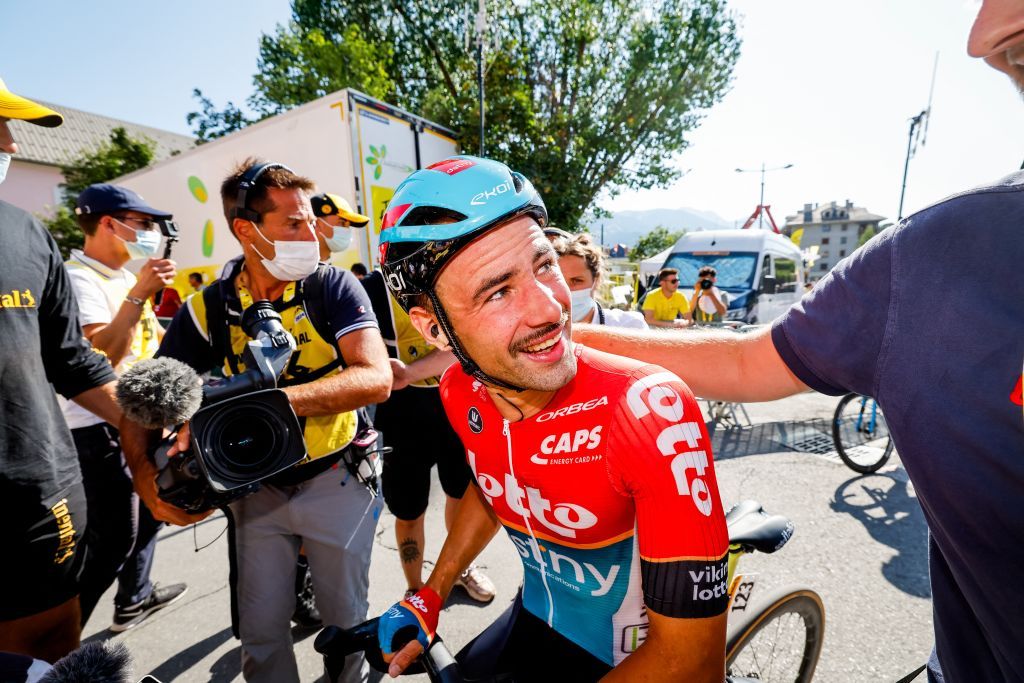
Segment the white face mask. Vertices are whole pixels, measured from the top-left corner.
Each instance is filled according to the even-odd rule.
[[[133,232],[136,237],[136,241],[132,242],[126,240],[115,234],[120,239],[125,243],[130,259],[147,259],[156,255],[159,249],[162,237],[160,232],[156,230],[137,230],[132,228],[122,221],[112,217],[112,219],[125,228]]]
[[[250,221],[258,233],[265,241],[274,246],[276,256],[272,259],[267,259],[253,244],[253,248],[262,259],[261,263],[274,278],[285,282],[301,280],[313,273],[317,268],[319,261],[319,245],[315,239],[311,241],[270,240],[264,236],[256,223]]]
[[[11,154],[4,152],[0,152],[0,183],[2,183],[6,177],[12,158]]]
[[[321,224],[332,232],[332,236],[327,238],[326,231],[321,233],[327,245],[331,252],[339,252],[347,250],[351,243],[352,232],[350,228],[339,226],[333,226],[321,217],[317,219]]]
[[[592,296],[592,289],[575,290],[570,292],[571,296],[571,303],[572,317],[574,322],[579,322],[585,319],[595,307],[596,303]]]

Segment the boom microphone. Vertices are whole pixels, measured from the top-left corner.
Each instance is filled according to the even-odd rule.
[[[201,380],[197,373],[185,363],[169,358],[146,359],[134,365],[122,375],[118,381],[116,391],[117,399],[127,417],[149,429],[160,429],[182,423],[190,419],[201,406],[203,398],[203,389]]]
[[[57,661],[49,672],[39,679],[39,683],[128,683],[131,659],[125,646],[121,643],[108,645],[101,642],[94,642],[86,644]]]

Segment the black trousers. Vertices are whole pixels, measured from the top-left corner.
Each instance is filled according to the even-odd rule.
[[[134,492],[130,475],[122,453],[117,430],[105,422],[96,425],[72,430],[81,468],[88,509],[88,521],[84,544],[86,551],[85,565],[80,586],[80,601],[84,626],[102,595],[117,578],[119,583],[115,604],[122,607],[134,604],[147,598],[153,589],[149,579],[158,532],[162,525],[153,518]]]

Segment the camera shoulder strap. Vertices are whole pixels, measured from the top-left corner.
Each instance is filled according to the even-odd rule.
[[[206,318],[207,330],[211,346],[217,357],[217,364],[220,368],[226,360],[230,365],[232,372],[238,374],[239,368],[235,356],[231,348],[228,316],[226,311],[227,299],[224,295],[222,289],[231,286],[241,264],[237,267],[220,279],[212,283],[202,291]]]

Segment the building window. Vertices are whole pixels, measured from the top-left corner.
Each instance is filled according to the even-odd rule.
[[[830,255],[830,251],[828,250],[823,250],[820,252],[822,258],[828,258]]]
[[[822,271],[827,271],[828,269],[828,265],[825,261],[819,263],[819,270]]]
[[[844,224],[841,226],[841,230],[842,232],[846,232],[848,228],[848,224]]]
[[[823,233],[827,233],[831,232],[831,226],[829,225],[823,225],[822,227],[822,231]]]
[[[827,237],[823,237],[821,240],[821,244],[824,245],[829,244],[830,240],[831,239]]]
[[[841,244],[846,244],[848,239],[846,236],[842,236],[844,237],[841,237]]]
[[[845,257],[846,255],[846,250],[840,250],[839,253],[840,258]]]

